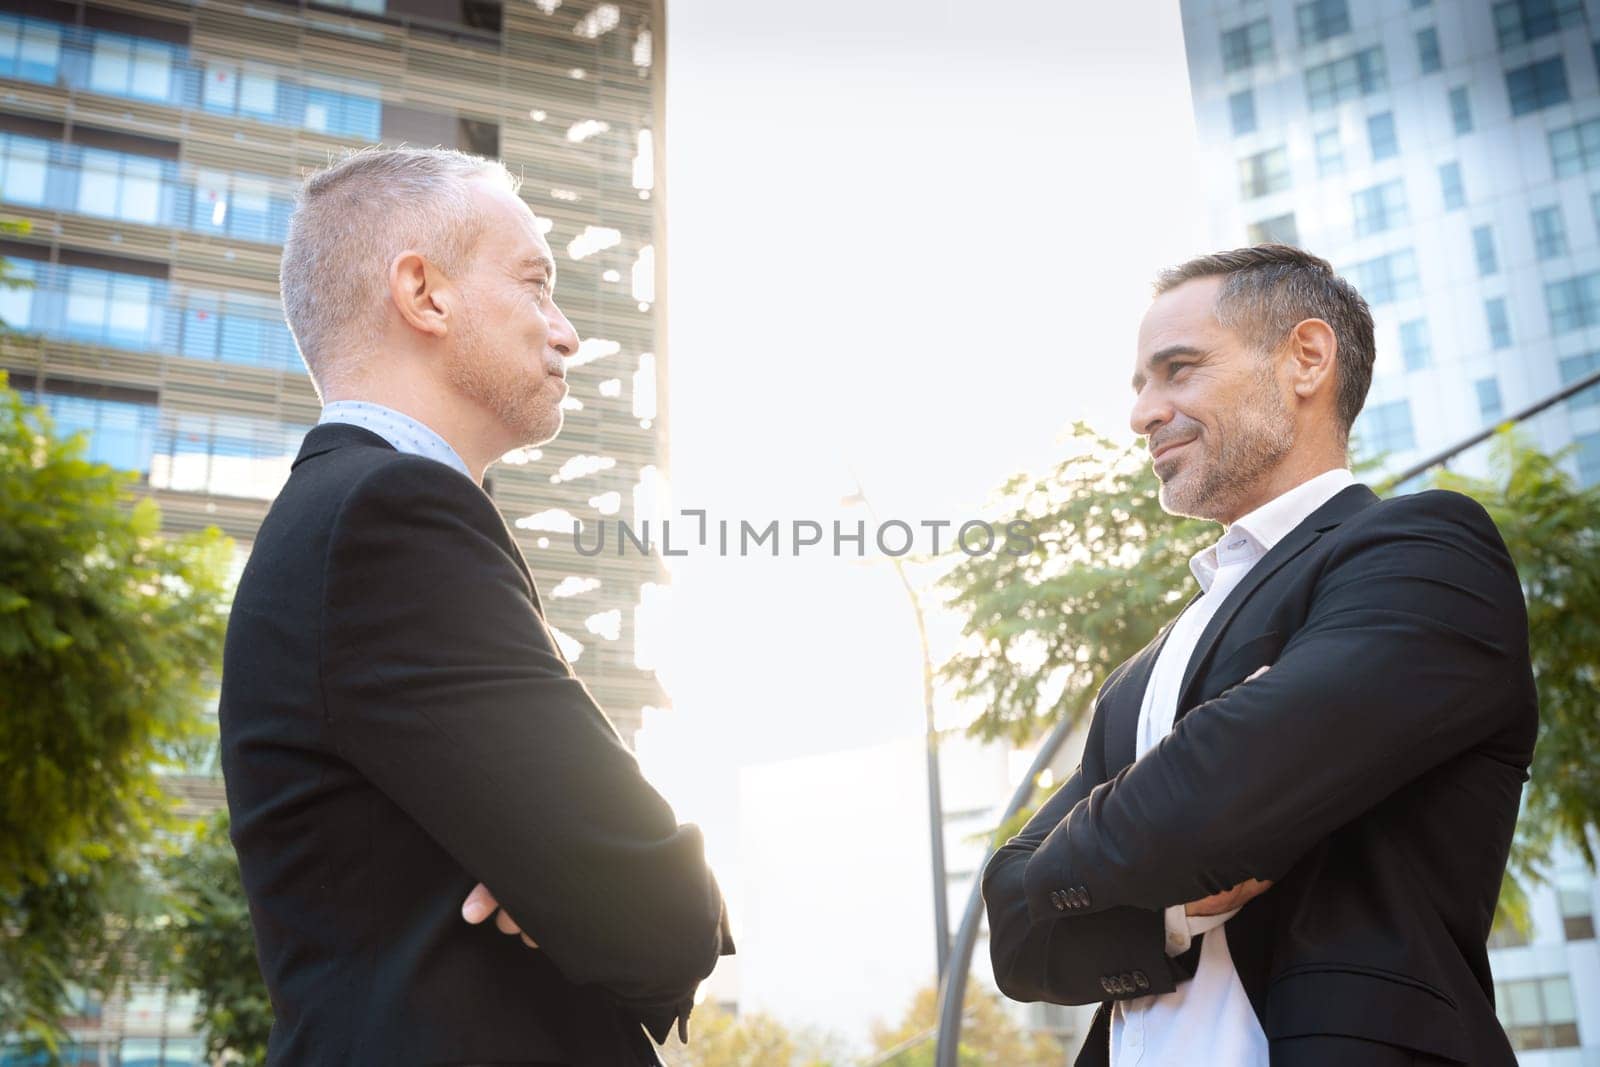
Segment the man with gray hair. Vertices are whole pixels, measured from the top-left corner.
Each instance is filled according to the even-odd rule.
[[[361,150],[305,182],[284,249],[281,284],[286,317],[325,407],[261,528],[239,585],[227,632],[219,720],[232,832],[275,1018],[267,1058],[272,1065],[374,1064],[658,1065],[653,1044],[687,1022],[698,984],[732,948],[723,902],[695,827],[679,824],[554,643],[528,566],[481,481],[489,464],[511,449],[546,442],[561,429],[566,364],[579,340],[554,301],[555,261],[532,215],[502,164],[446,150],[400,149]],[[503,936],[477,925],[493,914]]]
[[[997,983],[1016,1000],[1100,1004],[1078,1067],[1322,1067],[1516,1063],[1496,1016],[1486,947],[1538,724],[1524,603],[1513,562],[1483,507],[1456,493],[1428,492],[1381,501],[1347,469],[1348,437],[1373,378],[1374,328],[1365,300],[1323,260],[1291,246],[1265,245],[1202,257],[1163,273],[1139,333],[1131,427],[1147,441],[1165,510],[1221,523],[1222,537],[1190,562],[1200,591],[1145,649],[1111,673],[1097,696],[1080,767],[988,865],[983,882]]]

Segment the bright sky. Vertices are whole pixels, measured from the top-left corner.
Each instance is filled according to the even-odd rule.
[[[1203,210],[1193,183],[1193,130],[1177,2],[1014,2],[669,0],[667,49],[668,359],[672,507],[706,509],[711,522],[864,519],[839,505],[856,469],[883,517],[966,520],[1010,473],[1052,463],[1061,429],[1079,417],[1124,439],[1135,333],[1155,270],[1197,252]],[[920,660],[909,606],[890,568],[812,550],[799,558],[723,558],[704,552],[673,561],[671,620],[660,671],[675,708],[652,715],[638,741],[644,767],[686,820],[699,822],[738,919],[737,793],[740,766],[872,744],[921,730]],[[953,623],[942,621],[936,639],[946,645]]]

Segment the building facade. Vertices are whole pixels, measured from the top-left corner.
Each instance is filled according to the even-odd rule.
[[[0,289],[0,369],[63,430],[87,432],[89,457],[137,473],[137,492],[156,499],[172,532],[216,525],[236,540],[239,566],[320,405],[279,310],[276,270],[299,179],[347,149],[375,143],[447,146],[504,160],[542,224],[559,264],[559,301],[583,340],[570,369],[564,433],[553,443],[505,456],[486,486],[515,532],[543,589],[546,610],[565,652],[627,740],[647,709],[667,703],[654,674],[649,629],[659,612],[666,574],[655,555],[578,552],[572,526],[652,518],[667,489],[660,142],[663,102],[662,0],[542,0],[504,5],[495,0],[209,0],[201,5],[149,0],[14,0],[0,14],[0,217],[26,221],[26,232],[0,235],[8,275],[26,284]],[[126,1004],[82,1004],[83,1063],[199,1063],[190,1003],[170,1004],[161,989],[136,989]],[[204,772],[177,785],[199,809],[220,803],[220,783]]]
[[[1600,366],[1600,5],[1579,0],[1183,0],[1181,5],[1212,242],[1218,249],[1271,239],[1296,244],[1330,260],[1368,298],[1378,330],[1373,388],[1353,435],[1357,451],[1397,471],[1502,420]],[[1600,1065],[1600,951],[1593,937],[1597,885],[1575,856],[1563,856],[1549,885],[1533,893],[1534,936],[1526,945],[1508,937],[1492,948],[1499,1012],[1525,1065]],[[1597,386],[1524,423],[1528,438],[1547,451],[1576,446],[1568,467],[1585,485],[1600,482],[1600,391]],[[1488,460],[1482,447],[1463,455],[1459,467],[1481,473]]]

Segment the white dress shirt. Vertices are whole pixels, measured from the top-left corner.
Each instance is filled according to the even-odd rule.
[[[1111,1030],[1111,1067],[1164,1067],[1202,1063],[1230,1067],[1268,1067],[1268,1044],[1231,960],[1224,925],[1237,911],[1209,917],[1186,917],[1181,902],[1166,909],[1167,953],[1174,956],[1188,950],[1194,935],[1204,933],[1196,974],[1172,992],[1115,1002]],[[1355,481],[1350,470],[1329,470],[1278,496],[1230,525],[1216,544],[1192,557],[1191,569],[1203,592],[1175,621],[1158,656],[1144,694],[1136,736],[1136,758],[1141,758],[1173,729],[1183,677],[1202,632],[1230,594],[1260,558],[1317,509]]]
[[[472,475],[464,461],[446,440],[419,420],[383,405],[371,402],[346,400],[324,404],[318,424],[341,423],[359,426],[376,433],[400,452],[432,459],[452,467],[470,479]]]

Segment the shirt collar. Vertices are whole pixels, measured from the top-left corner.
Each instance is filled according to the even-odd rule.
[[[342,400],[326,403],[317,424],[344,423],[363,427],[381,436],[399,452],[422,456],[448,465],[470,479],[474,478],[465,462],[445,439],[419,420],[394,409],[373,402],[353,400]]]
[[[1318,475],[1268,501],[1231,524],[1216,543],[1191,557],[1191,570],[1203,590],[1208,592],[1220,568],[1240,563],[1250,564],[1268,552],[1290,532],[1330,499],[1355,482],[1354,474],[1348,468],[1336,468]]]

